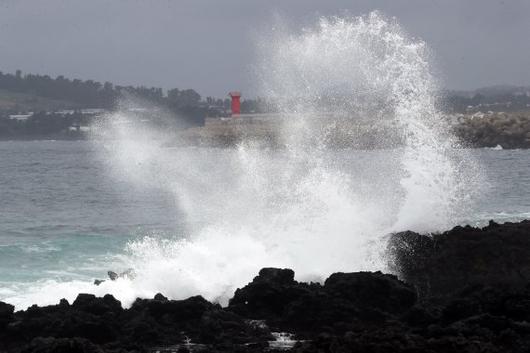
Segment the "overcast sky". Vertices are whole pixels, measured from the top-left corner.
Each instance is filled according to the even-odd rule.
[[[0,71],[13,72],[17,69],[28,72],[113,82],[119,84],[145,85],[163,87],[193,88],[203,95],[223,96],[230,90],[238,89],[252,93],[252,74],[250,68],[255,59],[254,33],[273,25],[274,15],[279,14],[297,27],[312,25],[321,15],[364,14],[376,9],[388,16],[395,16],[409,33],[426,41],[434,52],[441,78],[448,89],[468,89],[497,84],[530,85],[530,0],[320,0],[144,0],[0,0]]]

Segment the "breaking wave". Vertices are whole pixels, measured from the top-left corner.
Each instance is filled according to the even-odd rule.
[[[431,73],[428,50],[424,42],[409,37],[396,22],[374,12],[365,16],[321,18],[315,26],[297,32],[280,25],[260,37],[257,63],[260,92],[283,118],[279,118],[281,148],[270,148],[249,139],[232,148],[165,147],[171,137],[159,130],[134,124],[115,123],[129,117],[122,111],[109,119],[115,124],[107,127],[116,138],[107,141],[102,156],[108,164],[110,175],[118,174],[137,186],[156,186],[175,196],[175,208],[185,224],[171,237],[153,234],[130,242],[124,252],[114,258],[124,268],[134,267],[136,278],[107,281],[96,287],[85,281],[39,284],[36,289],[11,299],[21,308],[33,303],[49,304],[64,296],[72,300],[78,292],[112,293],[127,307],[137,297],[151,297],[158,292],[175,299],[201,294],[207,299],[226,303],[236,288],[246,284],[261,267],[288,267],[294,269],[299,279],[318,280],[336,271],[385,270],[385,236],[392,232],[410,229],[423,232],[441,230],[455,225],[465,218],[480,184],[478,166],[465,152],[453,153],[457,146],[436,106],[436,82]],[[370,149],[337,149],[332,142],[338,139],[368,143]],[[30,294],[48,292],[45,298]]]

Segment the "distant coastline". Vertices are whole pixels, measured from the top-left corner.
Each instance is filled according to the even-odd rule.
[[[161,88],[149,87],[118,86],[108,82],[102,83],[89,80],[70,79],[60,76],[53,78],[46,75],[24,74],[19,70],[13,74],[0,72],[0,141],[13,140],[21,141],[38,140],[87,140],[91,134],[92,125],[100,119],[111,118],[115,112],[125,113],[125,124],[138,120],[175,135],[173,145],[216,147],[231,147],[247,139],[278,147],[279,141],[278,119],[264,119],[263,116],[277,116],[274,103],[262,98],[250,99],[244,97],[241,103],[241,117],[231,120],[230,102],[228,98],[202,97],[192,89],[172,89],[165,91]],[[530,87],[494,86],[470,91],[440,91],[440,109],[452,130],[464,147],[478,148],[485,147],[501,147],[505,149],[530,148]],[[323,143],[335,148],[353,148],[366,149],[395,147],[400,145],[400,136],[395,136],[391,126],[372,122],[363,123],[362,119],[351,118],[340,121],[334,131],[332,127]],[[336,100],[323,96],[317,104],[320,111],[332,111]],[[130,102],[123,108],[123,101]],[[348,97],[337,97],[339,101]]]
[[[479,148],[530,149],[530,112],[506,113],[491,113],[459,114],[445,116],[452,131],[461,143],[462,147]],[[234,146],[245,140],[251,140],[275,147],[279,145],[279,139],[281,123],[276,119],[253,120],[243,117],[237,118],[208,118],[204,126],[174,129],[174,140],[170,145],[178,146],[229,147]],[[402,145],[398,137],[392,135],[392,126],[365,124],[349,121],[348,125],[355,125],[356,132],[354,136],[343,131],[353,127],[340,126],[328,134],[326,144],[333,148],[356,148],[361,149],[390,148]],[[0,135],[0,141],[26,141],[43,140],[82,141],[90,139],[90,128],[85,126],[85,131],[72,129],[50,134],[28,134]],[[378,136],[376,145],[372,139],[375,129]]]

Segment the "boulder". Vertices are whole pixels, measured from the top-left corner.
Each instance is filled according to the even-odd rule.
[[[450,293],[469,285],[480,284],[498,284],[502,283],[523,286],[530,280],[530,221],[523,221],[519,223],[507,223],[500,225],[491,221],[489,225],[483,228],[463,227],[458,226],[449,231],[440,234],[422,235],[412,232],[406,232],[394,234],[389,244],[388,252],[391,266],[394,270],[403,280],[417,287],[420,296],[425,297],[432,295],[442,295]]]
[[[254,278],[252,282],[240,289],[237,289],[233,297],[229,302],[229,310],[250,319],[276,319],[282,316],[286,307],[291,303],[310,291],[310,286],[306,284],[300,284],[294,280],[294,272],[290,269],[265,268],[260,271],[258,276]]]
[[[396,276],[383,273],[379,272],[333,273],[325,282],[324,289],[330,296],[340,298],[350,302],[354,305],[360,308],[371,308],[378,309],[384,312],[393,313],[401,313],[407,310],[415,304],[416,300],[416,294],[413,287],[399,280]]]
[[[207,301],[201,296],[196,296],[183,300],[168,300],[157,295],[157,299],[137,299],[133,304],[129,312],[141,312],[152,317],[156,320],[163,322],[170,321],[174,323],[177,322],[187,322],[199,320],[205,312],[213,309],[215,305]]]
[[[0,331],[7,326],[7,324],[13,320],[14,306],[3,302],[0,302]]]
[[[120,301],[116,300],[112,295],[108,294],[101,298],[95,296],[91,294],[79,294],[75,300],[72,305],[73,308],[79,310],[96,315],[102,315],[109,312],[117,314],[121,313],[123,310]]]

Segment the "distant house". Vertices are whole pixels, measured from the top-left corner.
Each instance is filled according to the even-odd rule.
[[[54,114],[63,116],[70,115],[74,114],[75,112],[75,110],[62,110],[54,112]]]
[[[86,133],[92,130],[90,126],[73,125],[75,126],[71,126],[67,129],[71,132],[82,132]]]
[[[81,109],[81,114],[86,115],[92,115],[103,114],[107,113],[107,110],[99,108],[89,108],[87,109]]]
[[[92,116],[97,115],[106,114],[108,111],[104,109],[94,108],[85,108],[87,109],[75,110],[69,109],[56,111],[52,114],[64,116],[71,115],[75,113],[80,113],[81,115]]]
[[[8,116],[10,120],[25,121],[32,116],[33,116],[33,112],[29,112],[31,113],[23,114],[13,114]]]

